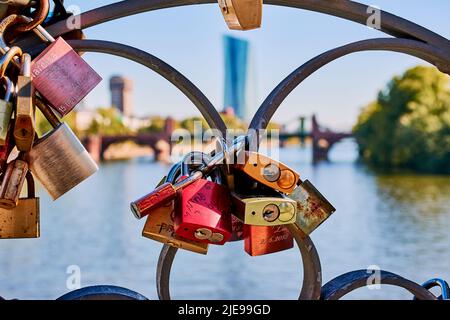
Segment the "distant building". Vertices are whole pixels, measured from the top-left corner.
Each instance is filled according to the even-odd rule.
[[[224,102],[224,111],[231,107],[238,118],[245,120],[247,117],[247,103],[246,99],[247,93],[248,71],[248,57],[249,45],[248,41],[228,36],[224,36],[225,75]]]
[[[118,109],[122,114],[123,116],[127,117],[131,117],[133,113],[132,95],[133,85],[131,80],[121,76],[114,76],[110,78],[111,103],[111,105]]]
[[[124,116],[122,119],[124,125],[128,128],[133,131],[138,131],[139,129],[147,127],[151,125],[151,120],[147,117],[132,117],[134,116],[128,117]]]

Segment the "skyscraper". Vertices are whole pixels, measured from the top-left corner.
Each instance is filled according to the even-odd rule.
[[[114,76],[110,78],[111,103],[111,105],[118,109],[123,115],[129,117],[133,115],[132,94],[133,84],[131,80],[121,76]]]
[[[249,46],[248,41],[228,36],[224,36],[225,75],[224,104],[224,111],[228,108],[232,108],[237,116],[241,119],[246,119],[247,115],[247,107],[246,94],[248,78],[248,52]]]

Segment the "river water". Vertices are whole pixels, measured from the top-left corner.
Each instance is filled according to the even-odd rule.
[[[37,240],[0,240],[0,295],[8,299],[54,299],[69,291],[67,284],[73,284],[70,272],[79,268],[82,286],[108,284],[126,287],[139,292],[151,299],[157,299],[155,280],[156,266],[161,244],[142,237],[141,232],[144,221],[135,220],[129,209],[129,202],[151,190],[169,168],[165,165],[151,162],[147,159],[102,164],[97,174],[54,203],[41,188],[37,191],[41,199],[41,238]],[[377,175],[353,161],[356,156],[355,145],[350,140],[336,146],[331,155],[332,162],[312,166],[309,160],[311,151],[291,147],[280,151],[281,160],[294,168],[315,184],[337,209],[336,213],[312,235],[321,259],[324,283],[342,273],[375,265],[421,283],[433,277],[442,277],[450,281],[450,177],[402,174],[390,175]],[[296,299],[303,276],[300,255],[296,248],[283,252],[261,257],[250,257],[243,251],[243,242],[227,244],[223,247],[211,246],[207,256],[178,251],[172,272],[172,297],[178,299]],[[359,289],[346,297],[352,299],[411,299],[410,294],[399,288],[384,286],[377,290]]]

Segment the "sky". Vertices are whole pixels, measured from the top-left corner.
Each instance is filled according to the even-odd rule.
[[[209,4],[159,10],[117,20],[87,29],[85,33],[88,38],[114,41],[137,47],[160,58],[180,71],[205,93],[218,110],[223,109],[224,58],[222,44],[223,35],[233,35],[250,41],[253,74],[251,84],[252,98],[248,106],[252,115],[276,85],[296,68],[320,53],[353,41],[386,36],[385,34],[356,23],[318,13],[302,10],[271,6],[264,6],[262,28],[250,31],[228,31],[217,4]],[[375,99],[378,91],[382,89],[391,78],[418,64],[427,64],[422,61],[406,55],[388,52],[356,53],[338,60],[318,71],[290,94],[274,116],[274,121],[281,123],[291,123],[300,116],[308,116],[314,113],[318,116],[319,123],[336,130],[348,130],[353,126],[362,107]],[[195,107],[178,89],[154,72],[124,59],[97,53],[88,53],[83,56],[105,80],[86,98],[86,107],[93,108],[110,105],[108,78],[112,75],[123,75],[133,80],[134,84],[133,100],[135,113],[139,116],[152,115],[172,116],[178,119],[199,114]],[[450,39],[450,0],[377,0],[369,1],[361,0],[362,3],[373,5],[424,26]],[[116,2],[109,0],[65,0],[66,6],[77,5],[83,12],[94,8]]]

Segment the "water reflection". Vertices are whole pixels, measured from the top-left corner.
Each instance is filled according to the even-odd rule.
[[[25,299],[30,298],[53,299],[67,292],[67,266],[78,265],[81,269],[81,285],[108,284],[124,286],[137,291],[152,299],[156,299],[155,279],[156,265],[161,245],[142,237],[141,232],[144,222],[135,219],[129,209],[129,203],[154,187],[168,169],[166,165],[141,161],[109,163],[102,165],[99,172],[80,187],[54,202],[41,190],[37,191],[41,199],[41,238],[37,240],[12,240],[0,241],[0,297]],[[438,275],[450,281],[450,239],[448,232],[450,225],[450,177],[401,175],[375,175],[363,167],[348,161],[355,158],[355,147],[350,141],[336,147],[331,156],[339,161],[312,166],[309,161],[309,152],[295,148],[281,150],[281,159],[311,181],[336,206],[337,212],[312,235],[321,259],[324,283],[342,273],[374,265],[421,282]],[[243,243],[231,243],[222,247],[211,246],[207,257],[183,251],[177,255],[172,274],[172,297],[180,299],[233,299],[296,299],[302,279],[301,258],[297,249],[260,257],[250,257],[243,251]],[[374,291],[359,289],[348,298],[410,298],[409,294],[398,288],[384,288]]]

